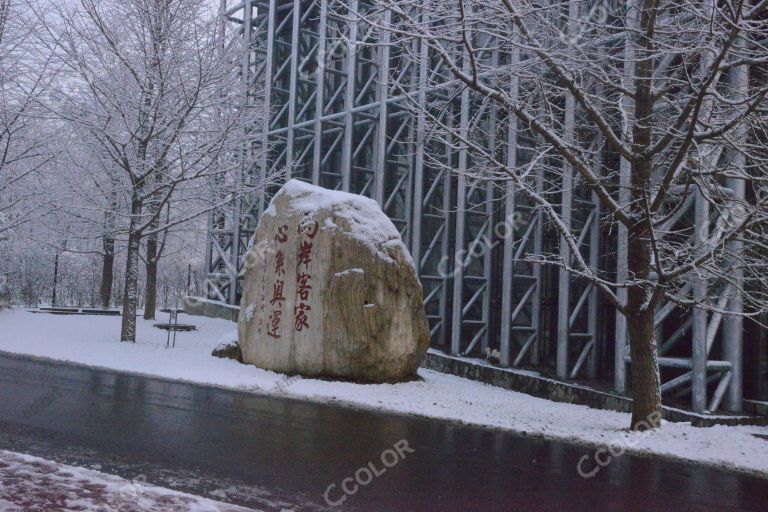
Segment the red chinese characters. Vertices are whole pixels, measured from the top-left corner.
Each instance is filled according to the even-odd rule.
[[[281,338],[280,331],[283,304],[286,299],[284,295],[284,287],[285,283],[281,276],[285,276],[285,256],[283,251],[280,247],[275,255],[275,265],[274,270],[276,279],[273,286],[273,292],[270,304],[274,308],[269,316],[269,321],[267,327],[267,335],[276,339]],[[286,243],[287,239],[288,225],[284,225],[279,228],[274,240],[280,244]]]
[[[309,290],[313,289],[309,283],[311,279],[310,275],[303,272],[299,272],[297,276],[297,294],[301,301],[307,301],[309,297]]]
[[[271,312],[269,316],[269,323],[267,327],[267,334],[271,337],[277,339],[281,337],[279,333],[278,333],[280,325],[282,313],[282,310],[276,309]]]
[[[319,229],[319,225],[315,220],[310,223],[304,223],[300,224],[298,230],[299,234],[304,233],[310,240],[314,239]]]
[[[309,328],[309,320],[307,312],[311,310],[311,306],[307,302],[309,299],[309,294],[312,287],[310,283],[312,278],[310,274],[306,272],[312,259],[313,240],[319,229],[318,223],[314,221],[310,223],[302,222],[298,227],[298,233],[304,235],[305,239],[301,241],[297,259],[297,288],[296,293],[298,302],[294,309],[294,326],[297,331],[301,331]]]
[[[309,328],[308,318],[307,311],[311,310],[310,306],[303,302],[300,302],[295,308],[295,320],[294,324],[297,331],[301,331],[305,328]]]
[[[311,260],[311,255],[313,244],[311,241],[303,241],[299,249],[297,266],[300,267],[303,265],[307,268]]]
[[[287,231],[288,231],[288,227],[287,225],[283,225],[278,228],[278,232],[275,236],[275,240],[281,243],[283,243],[287,240],[288,236]]]
[[[270,302],[270,304],[274,306],[276,303],[282,306],[282,302],[286,300],[283,291],[284,285],[284,281],[279,279],[274,282],[273,288],[273,296]]]
[[[276,254],[275,261],[275,275],[285,275],[285,257],[282,249],[279,249]]]

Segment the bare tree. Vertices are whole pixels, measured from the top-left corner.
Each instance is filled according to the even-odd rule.
[[[208,211],[229,199],[209,186],[212,182],[235,184],[238,193],[249,193],[258,183],[249,188],[240,185],[239,171],[250,163],[238,158],[243,147],[251,143],[251,132],[243,127],[259,117],[238,103],[236,65],[241,48],[220,40],[217,16],[205,0],[81,0],[75,5],[50,5],[54,15],[39,18],[48,20],[41,44],[54,49],[68,72],[53,95],[51,110],[80,135],[82,144],[94,146],[96,155],[103,160],[102,168],[119,171],[119,190],[128,205],[122,232],[127,244],[121,340],[135,341],[140,248],[143,237],[147,239],[146,263],[149,278],[155,274],[162,233]]]
[[[120,214],[125,203],[121,178],[122,171],[111,161],[98,151],[96,146],[83,144],[80,136],[70,136],[68,140],[62,141],[62,146],[66,148],[66,158],[62,157],[57,160],[55,165],[56,187],[57,193],[50,198],[51,202],[57,205],[56,214],[47,216],[44,220],[51,232],[59,232],[63,239],[78,241],[81,252],[96,253],[101,260],[101,272],[98,299],[99,306],[106,309],[111,305],[114,280],[115,256],[117,249],[117,238],[122,230]],[[76,231],[68,230],[62,233],[62,226],[77,225]],[[69,219],[71,223],[63,221]]]
[[[394,46],[426,49],[411,56],[418,63],[427,59],[438,71],[420,75],[427,102],[408,90],[416,116],[426,119],[427,129],[419,143],[429,149],[429,138],[466,150],[471,160],[462,179],[492,181],[503,194],[523,194],[559,235],[558,248],[551,254],[523,254],[528,261],[559,266],[561,279],[575,276],[589,282],[618,310],[617,335],[628,331],[633,393],[632,429],[658,428],[661,417],[660,375],[653,314],[666,304],[693,310],[693,365],[704,364],[709,349],[706,312],[726,318],[730,329],[740,329],[740,318],[766,311],[766,261],[759,253],[765,249],[767,208],[762,190],[767,177],[765,75],[768,2],[698,0],[693,2],[637,0],[624,2],[505,0],[375,0],[371,9],[359,9],[356,19],[374,29],[389,32]],[[578,193],[598,204],[603,225],[619,235],[617,273],[608,272],[591,262],[572,219],[571,198]],[[482,121],[484,108],[496,108],[508,121],[492,127]],[[705,389],[706,369],[694,373],[693,391]],[[450,122],[451,112],[469,117],[467,122]],[[559,329],[567,328],[568,318],[560,318]],[[491,151],[488,144],[491,137],[497,144]],[[695,202],[695,216],[687,213]]]
[[[111,206],[104,214],[104,219],[102,239],[102,265],[101,278],[99,292],[99,304],[101,308],[106,309],[111,306],[112,291],[114,279],[115,241],[113,232],[114,230],[114,215],[117,205],[116,201],[112,201]]]
[[[28,221],[41,211],[39,198],[43,189],[39,186],[29,187],[30,182],[37,178],[40,170],[49,163],[55,153],[45,141],[52,134],[35,122],[38,111],[38,99],[42,96],[55,73],[50,64],[50,54],[38,55],[33,58],[31,30],[23,12],[23,7],[8,0],[0,0],[0,239],[8,235],[9,231]]]

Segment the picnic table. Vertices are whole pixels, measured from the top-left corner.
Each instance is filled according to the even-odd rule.
[[[196,326],[192,324],[180,324],[178,321],[179,314],[184,313],[183,308],[165,308],[160,311],[169,314],[169,319],[168,323],[157,323],[153,325],[154,327],[168,331],[166,344],[166,348],[171,347],[175,348],[176,333],[179,332],[191,331],[196,330]],[[173,336],[171,340],[171,334],[173,331]]]

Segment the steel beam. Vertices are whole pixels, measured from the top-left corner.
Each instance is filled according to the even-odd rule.
[[[380,105],[376,135],[375,158],[375,177],[374,198],[383,209],[385,200],[385,184],[387,156],[387,146],[388,106],[386,99],[388,95],[389,85],[390,36],[390,31],[384,31],[381,37],[381,44],[377,49],[379,53],[378,83],[376,85],[376,98]],[[386,10],[384,14],[384,23],[389,24],[391,20],[391,10]]]
[[[328,0],[320,0],[320,10],[318,22],[318,47],[316,53],[316,77],[315,116],[313,123],[314,140],[313,144],[312,181],[314,185],[320,185],[320,178],[322,154],[323,150],[322,144],[323,140],[322,121],[324,112],[325,90],[325,75],[328,56],[326,52],[327,36]]]
[[[614,361],[614,389],[621,394],[626,393],[626,372],[627,368],[625,358],[629,356],[627,321],[624,315],[617,310],[615,324]],[[632,30],[637,26],[639,13],[637,6],[637,0],[627,0],[625,22],[628,31],[624,34],[623,77],[624,90],[631,91],[634,85],[633,81],[635,62],[634,44],[632,40]],[[620,223],[618,229],[616,256],[616,279],[619,286],[616,292],[618,300],[623,304],[627,303],[628,294],[627,289],[624,285],[628,279],[628,234],[627,227]],[[618,203],[624,209],[628,208],[630,202],[631,162],[620,156]],[[625,114],[622,129],[622,138],[624,143],[631,143],[632,139],[630,124],[634,110],[633,98],[625,94],[622,98],[622,106]]]
[[[272,78],[274,62],[274,47],[275,27],[277,12],[276,6],[278,0],[269,0],[269,5],[266,14],[268,18],[267,25],[267,46],[265,60],[264,83],[263,81],[264,93],[263,111],[267,118],[264,123],[261,145],[260,179],[260,183],[266,183],[267,178],[270,174],[269,157],[269,140],[271,105]],[[259,196],[258,201],[258,212],[260,216],[266,207],[266,195],[265,190],[261,189],[258,192]]]
[[[743,408],[743,335],[744,331],[743,320],[743,306],[742,289],[744,282],[743,256],[744,244],[742,240],[736,239],[729,246],[730,257],[734,266],[731,279],[735,292],[729,303],[729,310],[733,314],[726,317],[723,329],[723,345],[724,359],[731,363],[730,381],[725,396],[725,408],[732,412],[741,412]],[[743,204],[746,200],[746,174],[747,158],[744,152],[733,149],[730,156],[733,177],[728,179],[726,184],[733,192],[729,221],[734,226],[743,220],[744,212]],[[744,101],[749,95],[749,66],[740,65],[732,68],[729,74],[729,85],[736,101]],[[747,136],[746,126],[740,124],[733,138],[746,142]],[[747,43],[743,38],[739,38],[736,43],[737,48],[743,49]]]
[[[510,366],[512,354],[512,309],[513,305],[514,251],[516,211],[515,197],[516,189],[511,179],[506,182],[504,190],[505,196],[505,228],[503,246],[502,296],[500,337],[500,362],[502,366]],[[509,169],[515,169],[517,165],[518,128],[517,116],[509,115],[507,119],[506,164]],[[517,76],[513,75],[510,85],[510,96],[514,98],[518,97],[518,89],[519,85]],[[514,65],[519,62],[520,53],[519,48],[515,47],[511,50],[510,63]],[[534,332],[533,337],[538,333]]]
[[[559,238],[559,248],[561,267],[558,273],[557,351],[556,358],[556,373],[558,377],[563,379],[568,377],[568,370],[570,326],[569,322],[570,314],[571,276],[566,267],[570,266],[572,255],[570,247],[567,242],[566,234],[561,234]],[[572,227],[573,177],[573,167],[569,162],[564,161],[561,182],[561,196],[560,215],[562,222],[562,227],[570,236]],[[573,143],[575,139],[575,119],[576,103],[573,94],[566,92],[563,125],[565,143]],[[567,33],[573,35],[577,34],[578,28],[579,1],[575,0],[568,0]],[[568,52],[573,56],[573,50],[569,48]]]
[[[302,5],[308,3],[301,0],[293,0],[291,38],[290,69],[290,76],[288,100],[288,113],[286,141],[286,180],[291,178],[293,173],[294,157],[294,141],[295,135],[294,124],[296,119],[297,97],[297,88],[299,65],[299,42]]]
[[[452,297],[451,354],[460,355],[463,330],[463,300],[465,265],[467,256],[465,251],[466,235],[466,196],[467,192],[466,173],[468,166],[468,157],[466,145],[460,141],[458,164],[455,239],[455,250]],[[466,87],[461,94],[459,136],[463,139],[467,138],[469,127],[470,95]]]
[[[356,19],[359,5],[358,0],[350,0],[348,4],[348,15],[351,21],[348,36],[345,61],[345,78],[346,82],[344,100],[344,133],[342,145],[341,171],[342,175],[342,190],[349,192],[351,188],[352,146],[355,127],[353,108],[355,104],[356,64],[356,45],[360,22]]]
[[[696,306],[693,311],[692,336],[692,409],[697,412],[705,412],[707,405],[707,371],[706,366],[708,354],[707,345],[707,331],[708,323],[706,310]],[[709,203],[701,187],[697,185],[696,190],[695,213],[695,244],[698,248],[697,254],[703,254],[707,249],[705,242],[709,235]],[[695,301],[703,302],[707,300],[708,292],[707,277],[703,269],[697,269],[698,275],[693,278],[693,296]]]

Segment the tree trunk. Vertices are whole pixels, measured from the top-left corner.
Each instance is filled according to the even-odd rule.
[[[103,242],[103,246],[104,250],[100,291],[99,297],[100,305],[103,309],[109,308],[111,303],[111,299],[114,276],[114,254],[115,240],[109,235],[104,235]]]
[[[660,382],[655,334],[653,309],[639,314],[629,315],[627,324],[630,344],[633,401],[632,408],[631,430],[642,431],[659,427],[662,413],[661,405]]]
[[[653,298],[653,288],[646,285],[635,285],[628,288],[627,307],[627,325],[629,338],[632,380],[632,416],[630,428],[635,431],[643,431],[660,427],[662,411],[661,403],[660,380],[654,318],[657,300]],[[629,231],[628,239],[629,245],[628,267],[629,275],[641,281],[650,282],[651,256],[651,245],[649,233],[642,227],[637,227]]]
[[[122,311],[121,341],[135,343],[136,337],[136,315],[138,299],[138,265],[141,235],[135,231],[138,218],[142,208],[142,202],[134,197],[131,210],[132,212],[129,231],[125,273],[125,280]]]
[[[631,430],[645,430],[657,428],[661,425],[661,400],[660,381],[654,325],[654,316],[659,297],[653,284],[652,269],[652,223],[645,208],[648,191],[652,190],[653,160],[643,157],[636,157],[631,163],[629,201],[631,215],[636,219],[636,223],[628,228],[627,238],[628,246],[627,266],[629,279],[636,282],[627,288],[627,326],[629,338],[632,376],[632,396],[633,400]],[[637,52],[634,67],[634,120],[632,128],[632,147],[634,155],[642,155],[653,144],[654,136],[653,127],[655,101],[652,81],[656,49],[651,38],[645,36],[651,31],[656,19],[654,2],[645,1],[639,6],[638,17],[640,28],[635,35]]]
[[[146,246],[146,296],[144,312],[144,320],[154,320],[156,314],[157,280],[158,252],[158,237],[157,233],[152,233],[147,237]]]

